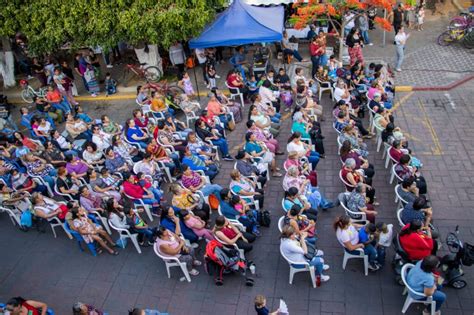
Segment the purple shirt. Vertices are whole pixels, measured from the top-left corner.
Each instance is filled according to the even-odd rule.
[[[72,163],[67,163],[66,166],[66,168],[68,172],[68,174],[70,174],[74,172],[79,175],[80,174],[86,173],[88,169],[88,166],[84,163],[81,160],[78,164],[74,165],[70,164]]]

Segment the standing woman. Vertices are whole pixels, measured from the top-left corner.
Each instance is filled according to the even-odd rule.
[[[399,31],[395,37],[396,51],[396,71],[401,72],[401,68],[404,57],[404,51],[407,39],[409,38],[410,34],[406,34],[404,31],[404,27],[400,27]]]
[[[346,43],[348,47],[348,50],[350,58],[350,66],[353,67],[357,60],[360,64],[364,64],[364,60],[362,52],[362,44],[363,42],[360,33],[359,29],[356,28],[352,28],[348,35],[346,39]]]

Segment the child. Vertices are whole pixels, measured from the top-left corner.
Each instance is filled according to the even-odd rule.
[[[424,9],[422,5],[420,5],[417,10],[416,15],[416,27],[415,27],[418,31],[422,31],[423,30],[423,26],[425,14]]]
[[[209,88],[212,90],[217,88],[216,81],[216,70],[214,64],[210,63],[207,68],[207,73],[210,84],[209,83]]]
[[[385,248],[387,248],[391,246],[391,242],[393,237],[393,224],[388,224],[388,225],[383,222],[378,222],[376,225],[376,235],[377,243],[376,248],[377,250],[378,260],[382,266],[384,265],[385,261]]]
[[[335,55],[331,55],[328,64],[328,76],[329,76],[331,80],[335,81],[337,78],[337,72],[338,68],[342,67],[342,63],[335,59]]]
[[[106,74],[105,82],[105,86],[106,96],[114,94],[117,92],[116,85],[117,87],[117,82],[113,79],[112,79],[110,74],[108,71]]]
[[[189,74],[185,71],[183,74],[182,80],[179,83],[179,84],[184,90],[186,95],[190,97],[194,96],[195,94]]]
[[[291,90],[290,79],[286,72],[284,68],[280,68],[279,71],[278,75],[275,78],[275,82],[281,89],[286,90]]]
[[[255,309],[257,313],[257,315],[278,315],[279,311],[279,309],[273,312],[269,312],[268,308],[266,306],[266,300],[265,296],[261,295],[257,295],[255,298]]]
[[[92,118],[88,115],[85,113],[80,105],[77,105],[75,108],[76,112],[76,116],[80,119],[82,120],[89,125],[91,125],[93,122]]]
[[[245,226],[248,232],[253,234],[260,237],[260,231],[258,230],[257,217],[257,211],[254,209],[250,209],[247,205],[243,199],[236,195],[233,195],[231,201],[230,199],[230,204],[234,209],[240,213],[239,221]]]
[[[378,262],[377,252],[375,248],[376,240],[376,227],[374,223],[369,223],[362,227],[359,231],[359,243],[364,244],[364,251],[369,257],[369,269],[374,271],[378,270],[381,266]]]
[[[86,80],[89,91],[90,92],[92,97],[97,97],[100,91],[100,88],[97,80],[95,74],[94,69],[92,65],[88,64],[86,70],[84,74],[84,79]]]
[[[246,83],[249,90],[249,94],[252,95],[256,93],[258,93],[259,88],[258,88],[256,79],[255,75],[252,75],[250,80]]]

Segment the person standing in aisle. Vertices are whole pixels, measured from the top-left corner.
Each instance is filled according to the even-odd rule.
[[[406,34],[404,31],[404,27],[401,27],[395,37],[396,51],[396,71],[400,72],[401,70],[402,72],[401,67],[404,57],[404,51],[407,39],[409,38],[410,34]]]

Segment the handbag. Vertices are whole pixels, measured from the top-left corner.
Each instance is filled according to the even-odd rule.
[[[219,200],[215,195],[211,194],[208,197],[208,201],[209,205],[212,210],[217,210],[219,207]]]
[[[123,238],[119,238],[116,242],[116,246],[124,249],[125,248],[126,248],[127,243],[127,239]]]
[[[317,256],[318,250],[315,246],[310,243],[306,242],[307,248],[307,253],[304,255],[307,260],[310,261],[315,257]]]
[[[28,228],[32,227],[32,215],[30,210],[28,209],[22,213],[20,219],[20,221],[21,227]]]

